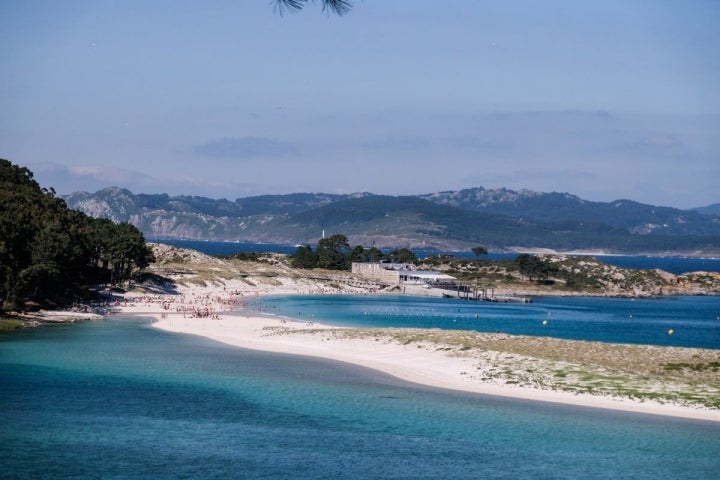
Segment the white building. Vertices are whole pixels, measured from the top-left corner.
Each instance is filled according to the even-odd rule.
[[[352,262],[352,273],[357,274],[376,281],[397,285],[405,284],[410,285],[426,285],[430,286],[445,285],[454,285],[456,278],[433,270],[416,270],[413,264],[399,263],[366,263]]]
[[[441,284],[444,285],[450,285],[455,283],[455,277],[432,270],[413,270],[409,271],[400,271],[400,282],[407,284],[424,284],[432,286]]]

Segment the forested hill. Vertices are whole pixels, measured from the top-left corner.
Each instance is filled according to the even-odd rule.
[[[720,203],[716,203],[716,204],[709,205],[704,207],[695,208],[694,210],[704,215],[711,215],[720,216]]]
[[[437,203],[473,211],[530,219],[534,221],[555,223],[570,222],[581,222],[587,224],[603,224],[632,233],[643,234],[680,235],[720,235],[720,215],[710,209],[682,210],[674,208],[644,204],[627,199],[610,202],[598,202],[588,201],[567,193],[540,193],[526,190],[516,191],[505,189],[494,189],[475,188],[423,195],[419,197]]]
[[[69,205],[90,215],[130,222],[151,238],[257,241],[296,244],[315,243],[323,233],[344,233],[354,243],[368,246],[462,248],[479,244],[495,250],[519,248],[548,248],[566,250],[592,249],[623,253],[704,253],[720,252],[720,217],[695,211],[653,206],[627,200],[603,203],[586,201],[570,194],[479,188],[414,196],[386,196],[363,193],[344,195],[302,193],[215,200],[202,197],[134,194],[128,190],[112,187],[93,193],[80,192],[65,197]]]
[[[151,250],[146,246],[143,234],[135,227],[127,223],[116,224],[109,220],[94,218],[78,211],[69,209],[64,200],[55,196],[54,191],[41,188],[27,168],[17,166],[6,160],[0,159],[0,310],[21,310],[30,308],[63,306],[88,297],[90,286],[102,283],[117,283],[129,278],[137,269],[148,265],[153,259]]]

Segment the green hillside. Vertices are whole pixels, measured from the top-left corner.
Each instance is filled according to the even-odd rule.
[[[605,203],[586,201],[569,194],[479,188],[417,196],[392,196],[368,194],[336,195],[317,193],[300,193],[217,200],[194,196],[136,195],[124,189],[108,188],[94,194],[78,193],[66,197],[68,204],[92,216],[130,222],[151,238],[169,238],[258,241],[293,244],[315,243],[324,232],[346,234],[356,243],[386,247],[422,246],[444,248],[463,248],[479,244],[495,250],[523,248],[548,248],[560,250],[601,250],[620,253],[720,253],[720,218],[695,211],[651,206],[628,200]]]

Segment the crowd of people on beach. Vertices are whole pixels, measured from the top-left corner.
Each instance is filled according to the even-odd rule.
[[[269,312],[270,308],[260,299],[269,295],[281,293],[286,290],[291,290],[293,294],[308,295],[349,294],[371,294],[378,291],[367,286],[345,285],[330,285],[324,284],[305,289],[296,287],[288,289],[281,288],[253,289],[249,290],[235,289],[225,286],[221,288],[201,289],[194,291],[186,291],[180,294],[146,294],[138,295],[128,294],[112,303],[112,307],[129,307],[137,311],[139,306],[159,315],[161,319],[167,319],[170,314],[182,314],[182,318],[221,320],[221,313],[245,310],[248,315],[252,310],[262,314],[269,313],[276,315],[280,312]],[[108,313],[113,313],[111,307]]]
[[[132,306],[131,303],[143,305],[151,309],[158,308],[163,311],[160,318],[166,318],[168,312],[180,313],[186,318],[199,318],[220,319],[220,312],[233,310],[246,307],[247,303],[242,292],[235,291],[221,295],[214,295],[210,293],[196,294],[186,294],[175,297],[171,297],[167,295],[147,295],[129,298],[125,297],[123,306]]]

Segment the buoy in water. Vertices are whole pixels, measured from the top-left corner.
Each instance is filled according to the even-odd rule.
[[[542,324],[544,325],[544,326],[548,324],[548,321],[547,320],[543,320]]]
[[[673,329],[669,329],[668,332],[669,335],[673,335],[674,334],[674,330]]]

